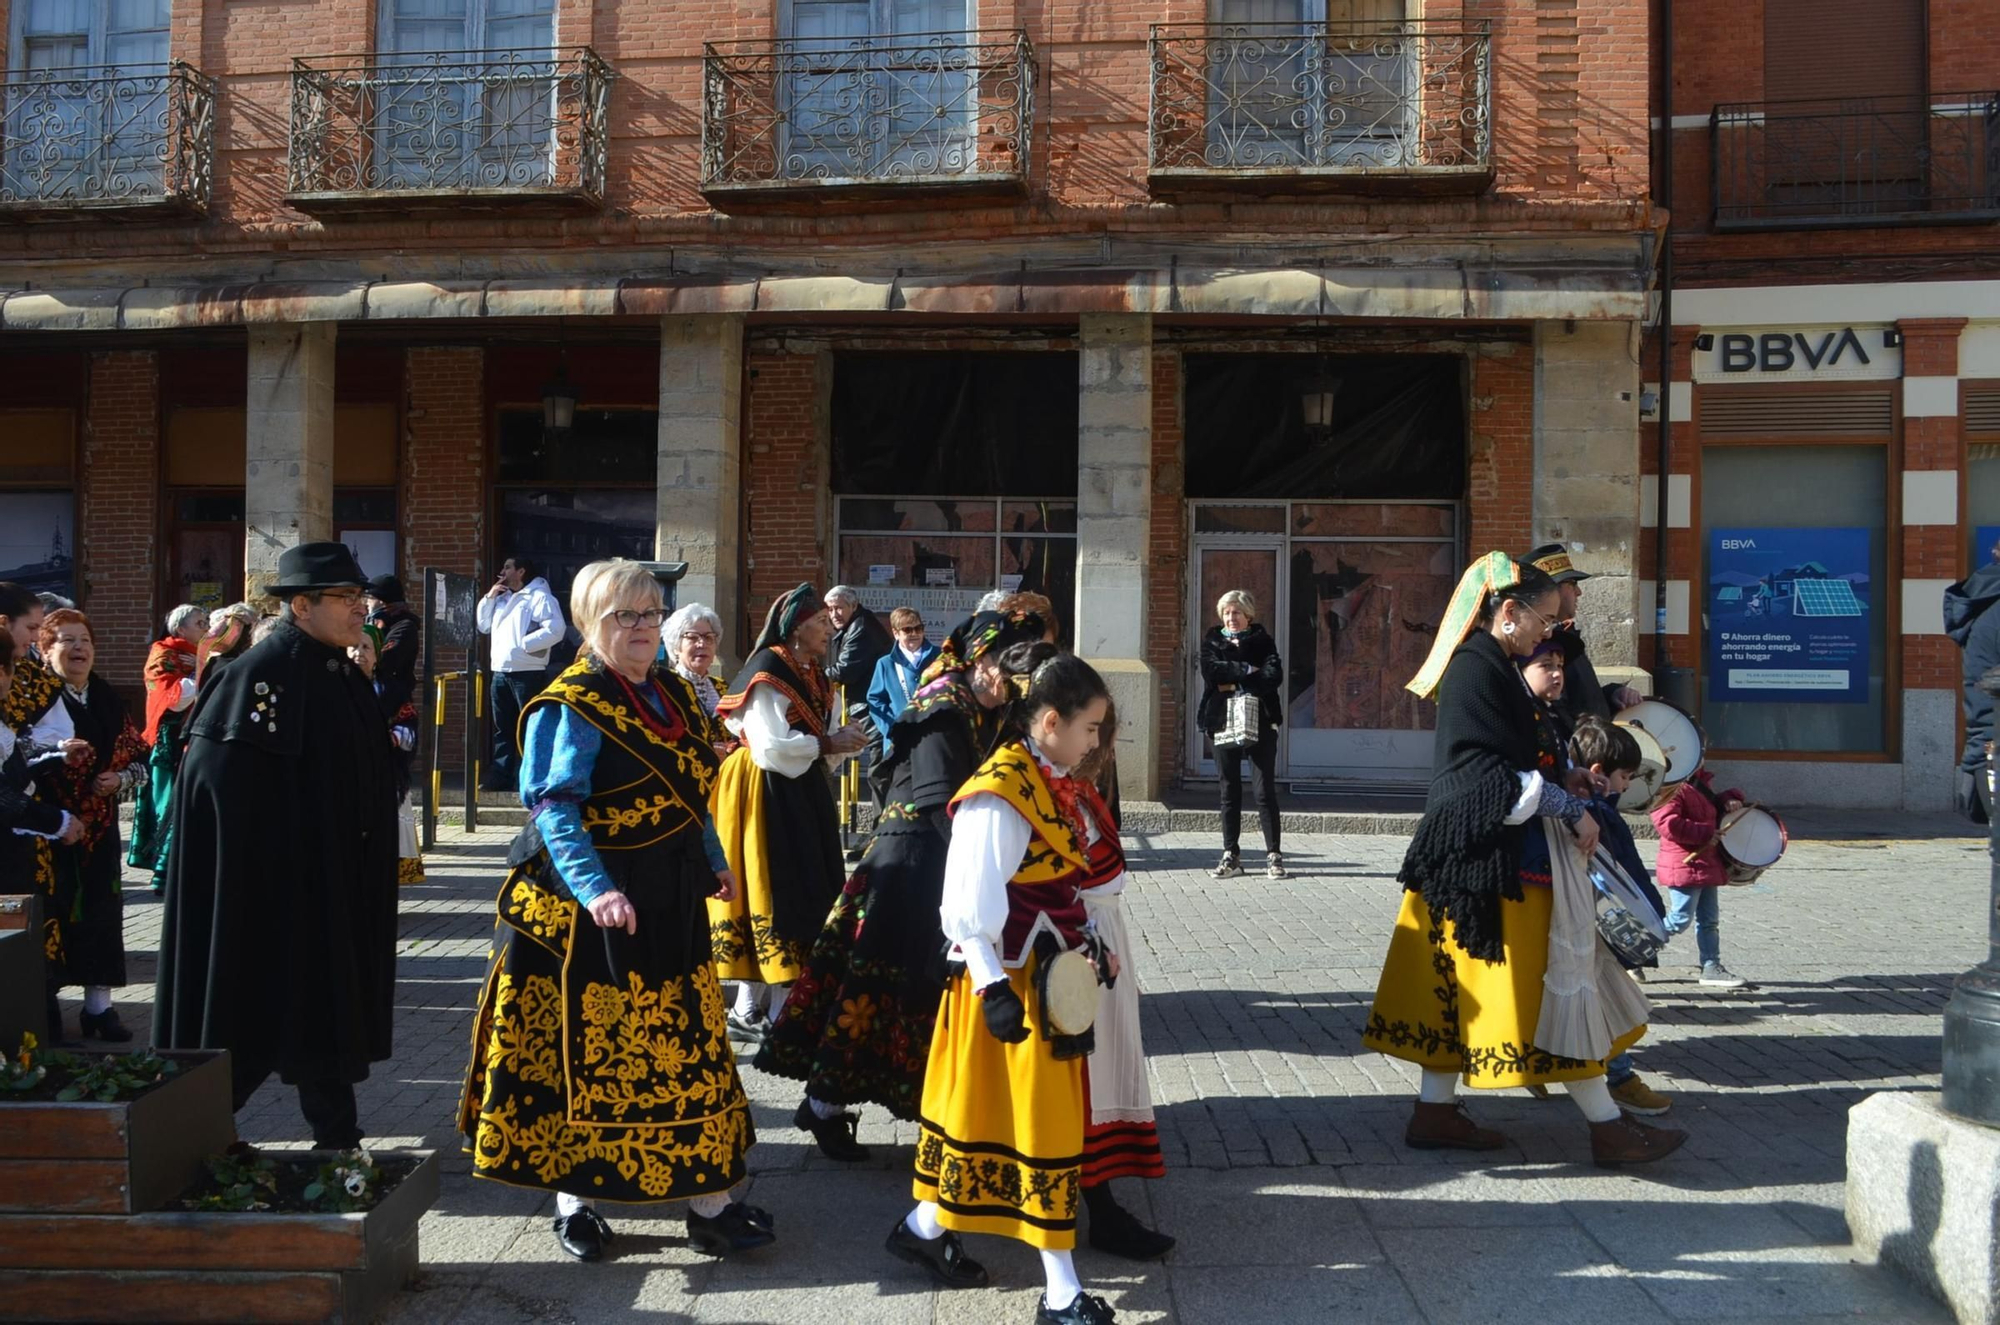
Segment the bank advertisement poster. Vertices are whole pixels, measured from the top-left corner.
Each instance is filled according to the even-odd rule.
[[[1870,579],[1871,531],[1865,527],[1843,528],[1718,528],[1711,530],[1708,552],[1706,670],[1710,703],[1866,703],[1869,695],[1870,614],[1875,591]]]
[[[1995,560],[1996,546],[2000,546],[2000,525],[1983,525],[1975,527],[1971,553],[1970,566],[1975,570]]]

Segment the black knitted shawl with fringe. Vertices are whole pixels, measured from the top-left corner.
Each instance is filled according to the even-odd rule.
[[[1517,667],[1488,633],[1476,630],[1454,653],[1439,685],[1434,768],[1425,809],[1397,877],[1407,889],[1420,892],[1433,916],[1451,920],[1457,941],[1472,957],[1495,964],[1503,960],[1500,901],[1522,899],[1519,866],[1523,828],[1504,823],[1520,792],[1519,773],[1536,769],[1534,704]]]

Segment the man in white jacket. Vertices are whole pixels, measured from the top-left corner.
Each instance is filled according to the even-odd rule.
[[[481,633],[491,635],[492,711],[494,726],[491,761],[481,780],[482,790],[516,791],[519,771],[518,726],[522,707],[547,684],[551,648],[565,637],[566,623],[559,603],[531,561],[517,555],[504,561],[498,579],[477,606],[477,624]]]

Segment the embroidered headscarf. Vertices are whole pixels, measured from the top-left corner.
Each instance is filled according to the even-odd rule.
[[[1507,553],[1495,550],[1484,555],[1467,568],[1449,600],[1429,655],[1419,672],[1404,687],[1419,697],[1428,699],[1433,696],[1454,653],[1473,628],[1488,597],[1519,582],[1521,577],[1519,567]]]
[[[964,671],[994,649],[1042,639],[1047,631],[1042,615],[1031,611],[1000,612],[986,611],[977,613],[959,624],[944,641],[937,657],[923,672],[919,683],[926,687],[948,673]]]
[[[762,631],[752,646],[752,652],[763,649],[787,644],[799,624],[824,607],[819,593],[811,583],[802,583],[794,589],[776,599],[771,605]]]

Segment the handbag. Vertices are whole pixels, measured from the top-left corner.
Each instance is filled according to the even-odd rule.
[[[1213,744],[1217,749],[1250,747],[1256,745],[1259,735],[1261,712],[1256,694],[1240,688],[1225,700],[1224,722],[1213,738]]]

